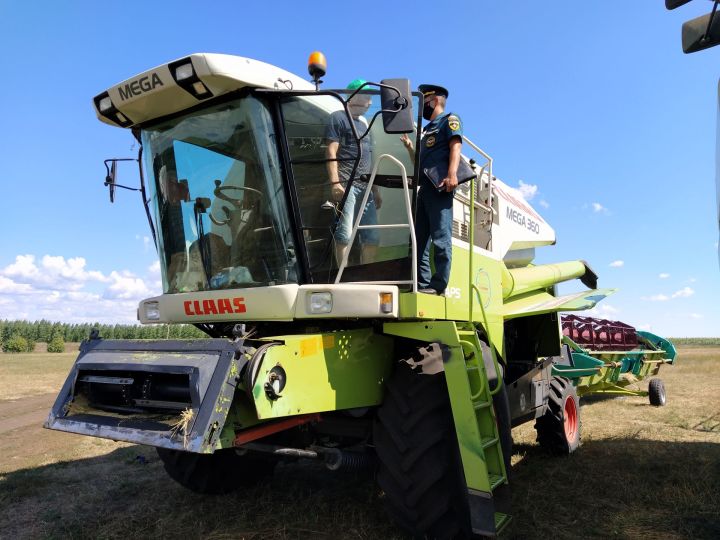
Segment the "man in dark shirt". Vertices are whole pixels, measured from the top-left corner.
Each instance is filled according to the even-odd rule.
[[[445,88],[434,85],[420,85],[419,89],[423,96],[423,118],[429,121],[423,131],[419,152],[420,166],[420,175],[415,228],[416,232],[418,255],[418,291],[424,293],[442,295],[447,287],[450,274],[452,250],[453,191],[458,185],[457,171],[460,160],[462,140],[462,124],[458,115],[444,112],[448,93]],[[433,182],[424,171],[433,170],[447,172]],[[431,239],[434,247],[434,273],[431,272],[429,252]],[[401,139],[408,149],[412,150],[412,142],[406,135]]]
[[[372,138],[369,132],[360,142],[360,158],[336,231],[335,237],[336,257],[339,265],[347,251],[354,220],[362,210],[360,222],[363,226],[377,224],[377,211],[382,203],[378,190],[374,186],[364,209],[359,209],[368,183],[359,179],[361,175],[370,175],[372,168]],[[337,201],[341,200],[347,187],[357,155],[357,143],[345,111],[341,110],[331,114],[326,133],[328,144],[326,153],[328,174],[330,179],[333,198]],[[360,138],[368,130],[368,123],[364,116],[371,104],[371,95],[358,94],[351,99],[348,105],[357,134]],[[360,229],[358,233],[362,247],[361,252],[361,263],[365,264],[374,260],[379,240],[379,231],[375,229]],[[348,85],[348,90],[358,90],[366,81],[357,78]]]

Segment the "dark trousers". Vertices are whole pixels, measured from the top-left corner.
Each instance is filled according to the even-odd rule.
[[[426,180],[421,182],[417,202],[416,225],[415,223],[418,254],[417,268],[418,272],[418,289],[430,287],[442,294],[447,287],[450,274],[452,250],[453,193],[439,192]],[[430,259],[430,240],[434,246],[434,255],[433,259],[435,272],[431,274]]]

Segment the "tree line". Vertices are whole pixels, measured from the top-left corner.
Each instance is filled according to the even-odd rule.
[[[0,343],[6,343],[14,337],[20,337],[33,345],[38,342],[50,343],[55,338],[60,338],[64,342],[78,342],[87,339],[92,329],[98,329],[100,337],[106,339],[182,339],[207,338],[206,334],[191,325],[135,325],[88,323],[71,324],[47,321],[49,320],[30,321],[18,320],[20,321],[0,320]]]

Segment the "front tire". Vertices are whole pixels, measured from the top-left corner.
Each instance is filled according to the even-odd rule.
[[[219,450],[212,454],[199,454],[161,448],[156,448],[158,455],[163,462],[165,470],[171,478],[186,488],[201,494],[225,494],[236,490],[241,487],[256,484],[264,478],[272,474],[276,461],[255,456],[238,455],[234,449]]]
[[[536,420],[535,427],[537,434],[537,440],[540,446],[557,455],[567,455],[577,450],[580,444],[581,434],[580,411],[579,400],[575,388],[568,379],[561,377],[553,377],[550,382],[549,389],[548,406],[544,415]]]
[[[383,501],[390,516],[398,525],[414,537],[441,538],[470,537],[470,521],[465,484],[444,372],[429,376],[415,371],[405,362],[401,360],[387,382],[384,403],[379,407],[373,429],[373,437],[379,462],[377,481],[384,494]]]

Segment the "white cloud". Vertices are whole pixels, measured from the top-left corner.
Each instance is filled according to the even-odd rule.
[[[683,289],[679,290],[672,294],[672,298],[686,298],[692,296],[695,292],[692,288],[688,287],[684,287]]]
[[[39,265],[35,261],[35,255],[17,255],[14,262],[0,270],[0,275],[12,279],[15,283],[26,284],[41,288],[52,289],[74,290],[81,289],[85,283],[92,281],[101,282],[109,281],[100,271],[86,270],[86,259],[79,257],[65,259],[64,257],[47,255],[43,256]]]
[[[32,287],[27,284],[17,283],[11,279],[0,275],[0,292],[5,293],[26,293],[32,291]]]
[[[542,199],[539,201],[539,205],[542,207],[546,209],[550,207],[550,205],[546,200]]]
[[[609,318],[620,312],[620,310],[613,306],[609,304],[604,303],[600,303],[593,308],[587,311],[586,313],[588,316],[600,318]]]
[[[151,274],[155,274],[159,275],[160,273],[160,262],[158,261],[153,262],[148,268],[148,270]]]
[[[670,274],[668,273],[660,273],[658,276],[659,279],[666,279],[670,277]]]
[[[624,261],[622,260],[616,260],[612,262],[611,262],[609,266],[615,268],[623,267],[624,265]]]
[[[601,204],[597,202],[596,202],[591,203],[591,204],[593,212],[598,213],[607,213],[608,209]]]
[[[538,186],[534,184],[527,184],[521,180],[519,180],[519,185],[518,190],[526,201],[531,201],[537,193],[538,189]]]
[[[120,273],[116,271],[111,271],[110,278],[112,283],[105,291],[103,297],[110,299],[135,299],[139,300],[143,298],[151,295],[151,292],[142,279],[127,271]]]
[[[652,329],[652,325],[649,323],[644,323],[637,326],[636,327],[637,329],[645,331],[651,331]]]
[[[640,298],[644,300],[655,301],[666,301],[670,299],[671,298],[666,295],[662,294],[656,294],[658,295],[653,295],[649,297],[642,297]]]
[[[695,313],[690,313],[688,316],[693,319],[701,319],[705,317],[701,314]]]
[[[12,264],[0,269],[0,317],[5,319],[48,320],[71,323],[90,322],[115,323],[137,323],[136,316],[137,305],[141,299],[160,294],[159,267],[157,263],[149,267],[147,279],[143,279],[126,270],[113,271],[107,276],[101,272],[87,269],[86,259],[77,257],[18,255]]]

